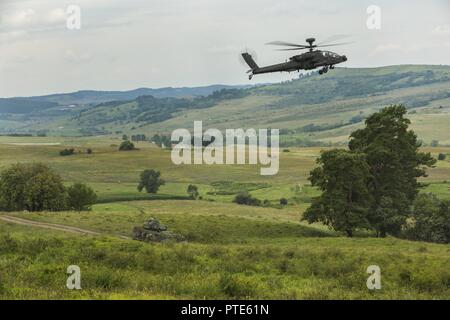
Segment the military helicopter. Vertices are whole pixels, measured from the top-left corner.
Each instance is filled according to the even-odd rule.
[[[319,71],[319,74],[327,73],[329,69],[334,69],[334,65],[347,61],[347,57],[344,55],[340,55],[330,51],[320,50],[313,50],[317,48],[333,46],[348,44],[349,43],[338,43],[328,44],[324,42],[315,45],[316,38],[309,38],[305,40],[309,45],[303,45],[281,41],[268,42],[267,45],[274,45],[291,47],[293,48],[277,49],[280,51],[303,50],[308,50],[310,51],[291,57],[288,62],[263,67],[259,67],[253,59],[252,55],[247,52],[242,53],[242,57],[251,69],[246,73],[250,73],[249,78],[250,81],[255,74],[260,74],[285,71],[287,72],[305,70],[310,70],[322,67]]]

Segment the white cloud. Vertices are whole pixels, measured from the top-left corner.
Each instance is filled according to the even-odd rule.
[[[450,25],[438,25],[440,26],[436,26],[433,30],[433,34],[440,35],[450,35]]]
[[[18,40],[19,39],[25,38],[28,34],[26,31],[8,31],[10,32],[6,32],[0,33],[0,44],[5,43],[12,43]]]
[[[45,10],[41,10],[37,11],[33,9],[26,9],[3,13],[1,17],[1,28],[4,32],[17,31],[32,31],[38,29],[45,29],[49,27],[65,26],[65,22],[67,18],[65,11],[61,8],[56,8]]]
[[[32,25],[36,22],[37,17],[36,16],[36,12],[32,9],[24,9],[26,10],[17,11],[11,14],[3,14],[2,17],[2,27],[11,28],[21,28],[28,27]]]
[[[371,51],[369,55],[370,57],[381,56],[384,54],[398,53],[403,54],[413,55],[417,53],[423,52],[425,50],[438,50],[444,46],[441,42],[437,44],[432,42],[427,43],[425,42],[417,42],[419,43],[397,44],[391,43],[378,45],[375,49]]]
[[[88,62],[92,60],[92,56],[88,53],[84,52],[76,52],[72,50],[68,49],[65,53],[65,58],[67,62],[72,63],[83,63]]]
[[[56,8],[47,13],[43,18],[43,21],[49,24],[62,24],[66,21],[67,17],[65,10],[64,10],[60,8]]]
[[[334,34],[352,34],[359,39],[355,44],[331,49],[349,57],[346,67],[368,67],[392,64],[415,63],[448,64],[449,7],[443,4],[443,0],[408,0],[408,10],[402,5],[382,0],[383,16],[383,28],[379,33],[366,29],[366,4],[358,0],[350,0],[333,4],[323,0],[189,0],[0,0],[0,38],[2,70],[12,70],[0,73],[0,96],[27,95],[77,90],[81,88],[110,90],[139,87],[190,86],[218,83],[232,84],[248,82],[245,72],[249,68],[238,63],[239,51],[253,48],[259,55],[258,64],[263,65],[278,63],[289,58],[292,52],[280,52],[263,44],[276,40],[303,42],[306,37],[315,37],[319,42]],[[69,4],[79,5],[82,12],[82,29],[75,31],[66,30],[65,10]],[[287,80],[298,74],[276,74],[256,76],[251,83]],[[13,62],[13,58],[23,53],[30,55],[34,59]]]
[[[370,54],[370,56],[375,56],[386,53],[386,52],[399,51],[403,50],[402,46],[398,44],[388,43],[390,44],[383,44],[376,46],[376,47]]]
[[[207,49],[208,51],[209,52],[213,54],[236,54],[242,51],[243,49],[236,45],[227,45],[223,46],[213,46]]]

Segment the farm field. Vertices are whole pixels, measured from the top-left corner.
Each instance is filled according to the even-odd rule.
[[[280,152],[280,168],[278,174],[271,176],[260,176],[258,166],[240,165],[173,165],[170,158],[171,150],[164,150],[148,142],[138,142],[136,145],[139,150],[127,152],[117,151],[121,140],[114,137],[69,138],[45,137],[0,137],[0,170],[11,164],[19,162],[42,162],[47,164],[58,172],[67,183],[84,182],[92,186],[98,194],[100,202],[110,202],[114,200],[145,200],[147,196],[151,198],[170,197],[183,198],[187,196],[186,189],[189,184],[195,184],[199,186],[200,193],[205,200],[210,200],[230,202],[234,195],[240,191],[247,191],[263,200],[275,201],[283,197],[294,200],[293,205],[302,204],[301,199],[307,200],[318,194],[310,186],[308,179],[309,172],[314,168],[316,159],[325,148],[289,148],[289,152]],[[435,167],[428,170],[428,177],[422,180],[427,186],[423,191],[434,190],[443,198],[450,198],[450,178],[450,159],[438,161]],[[156,196],[138,192],[136,188],[140,172],[149,168],[160,170],[166,183]],[[65,157],[59,156],[59,151],[65,148],[71,148],[83,152],[88,148],[92,148],[93,154],[77,154]],[[440,153],[450,154],[450,147],[424,147],[423,152],[430,152],[435,158]]]
[[[281,154],[279,175],[269,177],[260,176],[257,166],[174,166],[170,160],[170,151],[161,149],[147,142],[138,142],[136,151],[124,152],[116,151],[120,140],[113,136],[77,138],[47,137],[0,137],[0,170],[15,162],[44,162],[58,172],[66,183],[83,182],[94,188],[98,195],[98,203],[88,212],[12,212],[0,214],[0,299],[190,299],[371,299],[449,299],[450,263],[450,246],[388,238],[383,239],[371,238],[362,233],[350,240],[320,224],[311,225],[300,221],[302,214],[318,191],[310,186],[307,179],[321,148],[293,148]],[[150,244],[131,240],[132,229],[152,217],[157,218],[171,230],[186,236],[187,243],[172,243]],[[428,184],[421,192],[433,192],[443,199],[449,199],[450,161],[439,161],[422,182]],[[140,193],[136,189],[139,173],[148,168],[160,170],[166,183],[155,196]],[[74,227],[92,231],[99,235],[76,234],[6,221],[1,217],[14,217],[42,223]],[[82,271],[82,291],[70,291],[65,288],[66,270],[69,265],[79,265]],[[371,291],[366,288],[366,267],[375,264],[382,268],[383,290]],[[235,194],[245,190],[270,204],[266,207],[241,206],[231,202]],[[187,200],[186,189],[190,183],[198,186],[202,200]],[[93,154],[76,154],[62,158],[58,153],[64,147],[82,151],[92,147]],[[450,148],[423,148],[435,156],[439,153],[450,153]],[[288,198],[288,206],[279,206],[279,198]]]

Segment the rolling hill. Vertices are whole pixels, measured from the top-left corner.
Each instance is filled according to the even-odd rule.
[[[69,93],[54,94],[41,96],[6,98],[0,98],[0,114],[5,113],[16,113],[23,114],[30,113],[41,110],[40,111],[59,106],[76,105],[86,105],[99,104],[112,101],[125,101],[135,99],[141,96],[150,95],[159,98],[175,97],[178,98],[204,96],[210,95],[214,92],[222,89],[245,88],[250,86],[211,85],[200,87],[183,87],[177,88],[169,87],[153,89],[154,88],[139,88],[134,90],[124,91],[105,91],[85,90]]]
[[[80,109],[76,108],[62,112],[54,107],[27,115],[25,122],[13,129],[19,131],[31,131],[48,130],[49,134],[60,135],[142,133],[149,135],[156,133],[168,133],[177,128],[192,128],[193,120],[203,120],[204,126],[222,129],[227,128],[281,128],[283,146],[296,146],[345,143],[349,133],[362,124],[368,115],[386,105],[402,103],[408,107],[413,126],[421,139],[428,143],[437,139],[443,144],[450,144],[450,133],[447,129],[450,124],[450,66],[403,65],[375,68],[338,68],[321,77],[317,74],[305,75],[295,80],[283,83],[220,91],[208,96],[186,97],[182,98],[152,95],[148,97],[147,92],[137,91],[127,96],[130,99],[102,103]],[[4,120],[18,121],[19,115],[15,114]],[[46,102],[56,102],[47,97]],[[137,98],[132,95],[145,94]]]

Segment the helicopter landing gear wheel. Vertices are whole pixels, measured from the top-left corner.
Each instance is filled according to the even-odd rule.
[[[249,80],[252,80],[253,75],[249,75]]]
[[[330,67],[329,68],[333,70],[334,68],[335,70],[335,66],[334,65],[330,65]]]
[[[321,76],[323,74],[323,70],[321,69],[318,71]]]

